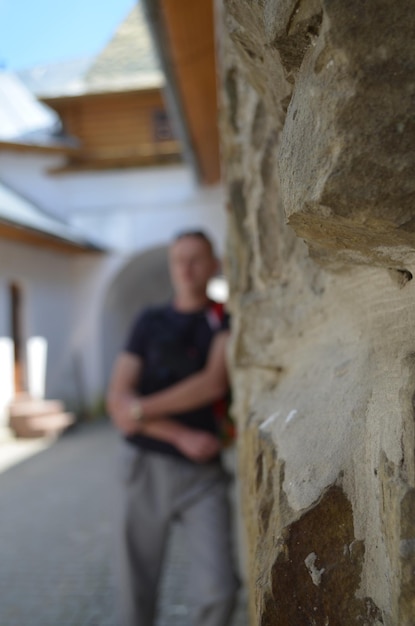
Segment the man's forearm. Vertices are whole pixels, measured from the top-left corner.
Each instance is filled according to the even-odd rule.
[[[171,444],[176,445],[179,439],[187,429],[187,427],[173,420],[166,418],[159,418],[150,420],[143,419],[140,423],[139,433],[144,435],[164,441]]]
[[[196,409],[211,403],[224,396],[228,388],[228,378],[226,366],[226,346],[228,338],[228,332],[221,332],[215,339],[210,350],[207,362],[204,369],[160,392],[140,398],[138,405],[138,409],[144,417],[150,419],[157,418],[161,415],[172,415]]]
[[[214,434],[199,430],[195,430],[167,418],[154,420],[144,420],[141,422],[142,426],[140,433],[172,444],[186,457],[195,462],[201,463],[206,462],[218,456],[221,449],[221,445],[219,439]]]
[[[158,415],[156,419],[141,418],[137,420],[131,417],[131,411],[128,407],[137,400],[137,396],[126,394],[122,394],[109,400],[109,405],[113,405],[112,418],[117,428],[126,436],[141,434],[169,443],[176,447],[183,455],[196,462],[205,462],[218,455],[220,450],[220,442],[216,436],[207,432],[192,429],[171,419]]]
[[[226,393],[227,385],[217,380],[202,370],[199,374],[195,374],[167,389],[147,396],[141,397],[139,401],[143,415],[148,419],[156,418],[161,415],[180,413],[211,403],[220,398]]]

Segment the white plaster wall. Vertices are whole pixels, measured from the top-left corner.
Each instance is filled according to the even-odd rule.
[[[4,280],[0,269],[0,427],[4,425],[6,420],[6,408],[12,397],[14,390],[13,357],[13,348],[10,337],[11,331],[10,306],[7,282]]]
[[[2,180],[46,210],[55,213],[77,225],[89,234],[117,251],[127,253],[140,252],[152,247],[166,245],[178,230],[193,228],[202,228],[210,234],[219,252],[223,253],[225,242],[226,221],[222,186],[200,188],[195,182],[191,170],[184,165],[64,174],[50,176],[47,172],[60,163],[62,157],[2,152],[0,156],[0,172]]]
[[[14,372],[13,343],[11,339],[4,336],[0,336],[0,364],[1,368],[0,389],[0,428],[1,428],[7,425],[7,408],[14,395]]]
[[[196,185],[191,172],[186,165],[174,166],[107,172],[101,172],[66,176],[62,178],[62,188],[71,205],[67,210],[67,214],[73,222],[87,229],[91,234],[103,236],[107,243],[117,249],[128,252],[139,252],[149,248],[167,244],[178,231],[191,228],[203,228],[211,235],[220,251],[224,250],[225,218],[223,196],[221,186],[201,188]]]
[[[0,387],[0,426],[5,420],[5,407],[10,400],[13,383],[11,356],[6,348],[11,338],[10,305],[8,286],[12,282],[18,283],[22,290],[23,306],[22,326],[24,341],[28,342],[34,337],[43,337],[47,343],[47,354],[45,396],[64,400],[70,408],[91,408],[105,391],[105,376],[111,366],[109,359],[105,360],[103,313],[110,286],[124,266],[130,261],[123,255],[65,254],[0,239],[0,371],[3,377]],[[122,308],[122,301],[118,304]]]
[[[165,204],[157,206],[150,205],[134,210],[124,206],[115,207],[104,216],[96,212],[81,212],[73,215],[72,222],[95,237],[99,232],[106,244],[119,251],[132,252],[140,252],[152,247],[156,247],[167,244],[179,231],[191,229],[201,229],[207,232],[214,241],[218,250],[223,251],[224,245],[225,219],[221,197],[221,191],[219,188],[211,192],[196,194],[181,204]]]
[[[82,255],[73,260],[73,278],[75,286],[74,303],[74,326],[71,341],[71,350],[74,356],[74,362],[76,369],[76,377],[80,395],[81,403],[89,407],[101,399],[105,391],[105,379],[104,372],[110,365],[105,363],[103,341],[103,309],[109,286],[126,261],[123,255],[111,254],[106,255],[92,256]]]
[[[101,309],[102,333],[101,344],[104,382],[108,381],[114,358],[124,344],[132,323],[138,312],[146,306],[163,303],[170,299],[172,292],[168,268],[166,247],[158,247],[134,256],[124,263],[120,270],[113,278],[108,287]]]
[[[49,170],[64,163],[63,157],[55,155],[47,155],[6,151],[1,150],[0,155],[0,179],[28,199],[33,201],[45,210],[64,216],[67,204],[61,192],[59,178],[49,174]]]
[[[62,156],[14,153],[0,151],[0,179],[43,209],[66,219],[114,251],[105,255],[64,255],[0,240],[0,280],[20,282],[25,289],[27,336],[45,336],[48,340],[46,395],[67,398],[80,404],[90,405],[102,395],[116,349],[124,339],[134,303],[138,306],[168,297],[165,276],[152,286],[152,294],[148,293],[148,285],[160,278],[162,262],[158,250],[164,249],[180,230],[203,229],[211,236],[219,253],[223,252],[225,244],[226,219],[221,186],[201,188],[196,185],[191,171],[185,165],[52,175],[48,171],[62,163]],[[0,330],[7,323],[0,293]],[[124,291],[124,284],[127,274],[129,286]],[[128,300],[128,314],[124,309]]]
[[[111,280],[112,270],[123,260],[103,255],[68,255],[0,239],[0,337],[11,337],[11,332],[9,316],[10,308],[8,286],[11,281],[21,285],[23,300],[23,333],[26,341],[33,337],[44,337],[47,342],[46,397],[64,399],[73,407],[83,402],[90,404],[100,386],[101,377],[97,336],[100,331],[97,318],[106,289],[106,280]],[[0,363],[0,370],[7,367],[7,363]]]
[[[46,394],[64,393],[68,390],[69,376],[67,345],[68,341],[68,330],[71,326],[73,317],[73,288],[71,278],[71,257],[24,245],[2,240],[0,244],[0,278],[2,285],[2,306],[9,315],[10,308],[8,286],[12,282],[18,283],[22,291],[22,328],[25,341],[34,336],[46,337],[48,344],[48,363],[46,381]],[[5,336],[11,336],[10,322],[4,329]]]

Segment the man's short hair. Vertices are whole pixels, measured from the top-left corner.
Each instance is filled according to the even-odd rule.
[[[215,251],[214,246],[210,238],[204,231],[200,230],[188,230],[186,231],[181,231],[175,236],[173,240],[173,244],[185,238],[190,237],[197,238],[207,244],[213,257],[215,255]]]

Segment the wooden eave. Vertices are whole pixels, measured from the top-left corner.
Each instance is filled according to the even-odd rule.
[[[68,254],[102,254],[106,251],[95,247],[81,244],[81,243],[72,242],[46,233],[11,223],[0,219],[0,238],[15,242]]]
[[[112,90],[105,91],[89,92],[78,94],[52,97],[48,96],[44,97],[40,96],[39,100],[52,108],[68,104],[79,101],[85,102],[121,98],[125,98],[125,96],[140,96],[162,92],[163,87],[148,87],[129,89]]]
[[[175,95],[181,99],[180,105],[191,140],[192,148],[196,158],[201,182],[212,184],[220,181],[220,165],[217,88],[214,19],[214,0],[157,0],[164,27],[166,43],[158,41],[158,45],[167,45],[173,74],[172,78],[176,83]]]
[[[0,140],[0,150],[8,150],[17,152],[30,153],[52,154],[57,155],[64,155],[71,156],[79,154],[80,148],[74,146],[60,145],[44,145]]]
[[[161,155],[156,159],[153,157],[133,157],[111,158],[99,158],[76,162],[71,162],[59,167],[48,169],[49,174],[54,175],[67,174],[81,172],[100,171],[118,169],[142,168],[175,164],[183,162],[180,156],[176,153],[172,155]]]
[[[144,146],[129,154],[115,150],[109,149],[104,149],[93,152],[83,151],[77,159],[70,160],[64,165],[52,168],[48,170],[48,174],[59,174],[83,171],[141,167],[149,167],[157,165],[165,165],[182,162],[181,149],[179,141],[171,141],[158,144],[152,144],[148,146]]]

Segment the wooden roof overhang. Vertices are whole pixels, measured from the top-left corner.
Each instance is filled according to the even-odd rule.
[[[5,239],[9,241],[15,242],[68,254],[104,254],[105,250],[91,244],[75,242],[34,229],[16,224],[0,218],[0,239]]]
[[[170,141],[141,143],[135,146],[117,146],[87,145],[77,128],[71,125],[68,129],[70,133],[81,138],[82,144],[79,148],[66,163],[49,170],[49,174],[57,174],[96,170],[101,170],[174,164],[182,161],[180,142],[174,138]],[[125,103],[129,100],[143,104],[153,104],[154,97],[163,103],[162,86],[142,86],[138,88],[128,88],[116,91],[99,91],[53,97],[41,97],[42,102],[56,111],[67,124],[74,120],[79,120],[85,110],[78,107],[106,104],[108,106]],[[120,113],[115,109],[112,119],[108,117],[107,126]],[[93,110],[89,109],[89,119]],[[83,128],[88,123],[82,122]]]
[[[220,181],[220,172],[217,87],[214,18],[214,0],[144,0],[146,11],[167,80],[168,98],[185,146],[200,181],[206,184],[213,184]]]
[[[79,154],[80,148],[74,146],[54,144],[49,145],[45,144],[37,144],[19,141],[12,141],[0,140],[0,150],[7,150],[25,153],[36,153],[56,155],[64,155],[71,156]]]
[[[134,88],[116,89],[104,91],[88,91],[83,93],[71,94],[59,96],[40,96],[39,100],[48,106],[56,110],[55,107],[72,103],[78,101],[86,102],[91,101],[117,99],[125,97],[126,95],[131,96],[138,95],[142,96],[148,94],[158,93],[162,90],[162,86],[142,86],[144,87]]]

